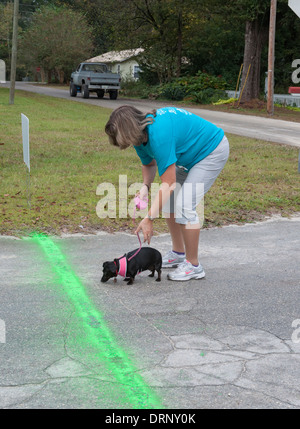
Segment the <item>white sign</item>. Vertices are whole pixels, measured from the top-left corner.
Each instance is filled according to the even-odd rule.
[[[289,0],[288,4],[291,9],[296,13],[299,18],[300,16],[300,1],[298,0]]]
[[[23,114],[21,114],[22,122],[22,129],[23,149],[23,156],[24,162],[27,166],[30,173],[30,162],[29,143],[29,119]]]
[[[0,59],[0,83],[6,83],[6,66],[4,61]]]

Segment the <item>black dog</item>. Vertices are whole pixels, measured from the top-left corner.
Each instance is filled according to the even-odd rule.
[[[135,257],[131,257],[139,250],[136,249],[113,261],[108,261],[103,263],[103,274],[101,282],[106,282],[112,277],[116,278],[118,274],[124,277],[124,280],[128,281],[128,285],[133,284],[134,279],[137,274],[143,271],[148,270],[152,271],[149,277],[153,277],[156,270],[158,274],[156,281],[161,281],[161,273],[162,257],[159,251],[153,248],[149,247],[142,247]]]

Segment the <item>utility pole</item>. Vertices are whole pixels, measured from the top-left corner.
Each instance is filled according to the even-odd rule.
[[[276,20],[277,0],[271,0],[270,14],[269,37],[268,65],[268,88],[267,107],[267,111],[269,115],[274,115],[274,74],[275,52],[275,42],[276,24]]]
[[[18,25],[19,4],[19,0],[14,0],[14,5],[13,26],[13,30],[12,49],[11,64],[10,85],[9,104],[14,104],[15,84],[16,76],[17,54],[17,47]]]

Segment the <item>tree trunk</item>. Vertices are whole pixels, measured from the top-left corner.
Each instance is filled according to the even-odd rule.
[[[46,80],[46,76],[45,71],[43,67],[41,67],[41,82],[45,82]]]
[[[63,84],[64,82],[64,71],[59,69],[60,68],[55,68],[55,72],[56,70],[57,77],[59,84]]]
[[[180,11],[178,17],[178,26],[177,45],[177,62],[176,73],[176,77],[180,77],[181,73],[182,53],[182,30],[183,26],[182,17],[182,11]]]
[[[264,41],[264,33],[258,19],[254,21],[246,21],[245,40],[244,58],[243,65],[244,63],[240,90],[242,94],[240,101],[243,102],[258,98],[260,93],[260,82],[261,60],[261,54]]]

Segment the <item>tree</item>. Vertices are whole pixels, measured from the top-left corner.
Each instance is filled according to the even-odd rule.
[[[270,8],[270,0],[117,0],[22,0],[22,3],[33,5],[45,3],[59,5],[65,5],[82,14],[93,29],[93,40],[96,46],[95,56],[107,51],[143,47],[145,51],[144,60],[148,68],[159,77],[159,81],[165,81],[184,73],[195,74],[199,70],[206,71],[212,74],[224,76],[234,90],[241,65],[244,62],[244,69],[241,85],[242,89],[245,83],[242,100],[257,98],[261,90],[267,68],[268,35]],[[286,88],[291,78],[291,62],[298,57],[300,38],[300,21],[288,7],[288,0],[278,0],[278,6],[276,36],[275,83],[277,87]]]
[[[189,23],[191,11],[193,11],[198,2],[194,0],[147,0],[120,0],[117,2],[113,0],[100,1],[102,9],[102,17],[106,25],[109,29],[111,45],[114,49],[118,50],[141,47],[145,48],[144,61],[152,69],[157,70],[160,80],[169,80],[175,76],[180,76],[181,72],[183,51],[184,51],[186,42],[185,31]]]
[[[31,25],[28,28],[23,34],[21,44],[22,60],[27,66],[33,70],[37,67],[41,67],[43,72],[48,75],[49,82],[54,74],[58,79],[61,83],[67,79],[67,77],[78,63],[89,58],[93,50],[92,37],[91,30],[82,14],[74,11],[65,7],[44,6],[38,11],[34,13]]]
[[[215,29],[215,35],[210,31],[209,36],[212,40],[211,47],[211,57],[216,59],[217,64],[221,61],[229,63],[235,58],[235,72],[237,77],[241,63],[243,63],[243,71],[241,81],[241,88],[244,88],[243,95],[243,101],[258,97],[260,92],[261,68],[261,57],[263,48],[267,42],[269,10],[269,0],[228,0],[225,2],[222,0],[201,0],[205,8],[206,26],[213,28],[212,23],[216,22]],[[220,55],[217,57],[216,52]],[[229,40],[226,36],[227,33]]]
[[[261,57],[263,46],[267,43],[268,37],[268,26],[269,20],[270,0],[252,0],[246,5],[245,0],[240,0],[241,6],[246,8],[246,12],[245,17],[246,21],[245,26],[245,38],[244,57],[243,62],[244,66],[241,81],[241,89],[243,90],[240,101],[243,102],[258,98],[260,93],[261,69]]]

